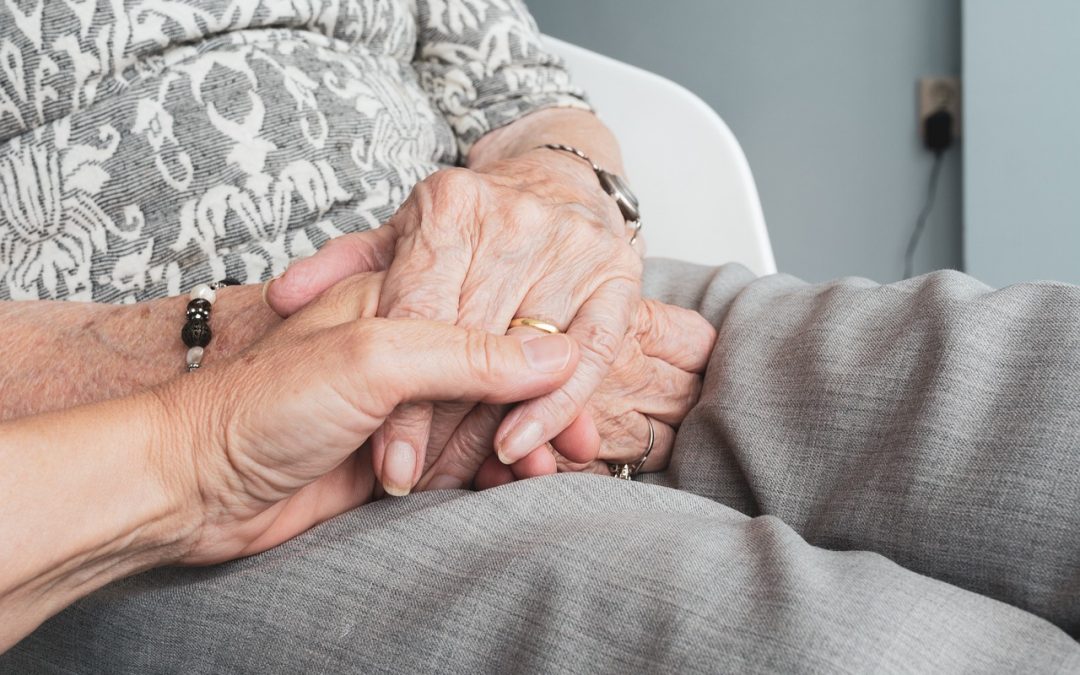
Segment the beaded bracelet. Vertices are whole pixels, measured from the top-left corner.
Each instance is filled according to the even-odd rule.
[[[187,320],[181,332],[181,338],[184,344],[189,348],[186,355],[186,365],[188,373],[194,371],[200,367],[205,351],[213,336],[209,326],[212,305],[216,299],[216,291],[221,288],[241,284],[236,279],[227,278],[222,280],[208,284],[200,284],[193,288],[189,295],[190,299],[186,311]]]

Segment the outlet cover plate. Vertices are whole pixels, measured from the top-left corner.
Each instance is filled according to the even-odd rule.
[[[919,118],[919,124],[918,128],[921,136],[926,118],[943,107],[951,113],[953,118],[953,134],[955,138],[959,138],[961,129],[961,83],[959,77],[949,76],[925,77],[920,79],[918,88]]]

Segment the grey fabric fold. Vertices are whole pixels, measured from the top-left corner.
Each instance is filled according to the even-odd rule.
[[[702,400],[679,431],[672,467],[655,481],[714,499],[749,515],[776,515],[813,544],[827,548],[875,551],[910,569],[1027,609],[1080,636],[1080,287],[1052,282],[1027,283],[996,290],[960,273],[943,271],[887,286],[856,278],[812,285],[782,274],[750,282],[751,274],[735,264],[714,269],[657,259],[649,262],[647,293],[698,310],[719,328],[718,343],[708,367]]]
[[[388,500],[355,510],[265,554],[210,569],[162,569],[115,584],[71,607],[0,660],[4,672],[199,673],[334,672],[972,672],[1070,672],[1080,668],[1080,647],[1051,624],[1013,607],[908,571],[874,553],[826,551],[809,545],[775,517],[750,518],[713,501],[671,489],[587,475],[562,475],[519,483],[483,493],[444,491]]]

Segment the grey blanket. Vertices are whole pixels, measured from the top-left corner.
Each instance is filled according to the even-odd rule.
[[[736,265],[716,270],[651,260],[647,283],[649,293],[702,311],[720,330],[701,401],[683,425],[669,471],[632,484],[596,476],[565,475],[526,481],[483,493],[446,490],[363,506],[265,554],[214,568],[157,570],[104,588],[53,619],[0,659],[3,672],[627,672],[1079,672],[1080,587],[1080,288],[1058,284],[1030,284],[994,291],[956,273],[941,273],[886,287],[855,279],[812,287],[784,275],[756,280]]]

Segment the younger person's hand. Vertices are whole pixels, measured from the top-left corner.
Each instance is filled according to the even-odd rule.
[[[506,337],[429,321],[372,318],[378,306],[382,274],[354,276],[338,284],[263,339],[234,358],[174,381],[157,392],[172,417],[172,437],[164,439],[169,479],[191,498],[190,511],[199,521],[183,563],[207,564],[263,551],[370,499],[375,480],[367,441],[399,404],[420,401],[459,401],[509,404],[552,392],[568,380],[578,361],[578,348],[568,336]]]

